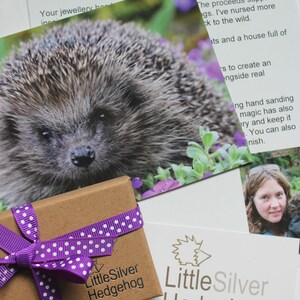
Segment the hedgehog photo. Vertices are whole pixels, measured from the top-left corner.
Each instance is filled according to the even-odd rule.
[[[213,89],[205,77],[195,71],[195,67],[170,43],[163,42],[160,35],[152,33],[133,23],[122,23],[111,20],[104,21],[80,21],[54,26],[40,36],[35,36],[23,44],[8,57],[0,73],[0,197],[8,207],[44,198],[120,176],[141,177],[154,170],[159,166],[166,167],[175,162],[186,162],[186,152],[187,141],[197,140],[200,125],[220,133],[221,143],[230,142],[237,127],[237,117]]]

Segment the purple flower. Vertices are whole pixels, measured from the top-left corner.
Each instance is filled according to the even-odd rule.
[[[239,147],[246,146],[247,144],[247,143],[244,133],[240,131],[238,131],[234,134],[235,144]]]
[[[161,38],[159,41],[161,46],[169,45],[169,40],[165,38]]]
[[[222,149],[222,145],[218,144],[214,146],[213,147],[213,151],[215,152],[219,150],[221,147]],[[226,160],[226,158],[222,155],[221,154],[221,159],[224,160]],[[224,150],[228,153],[229,149]]]
[[[207,78],[223,82],[224,78],[219,64],[215,57],[214,53],[210,39],[205,39],[207,40],[200,40],[198,43],[198,47],[191,50],[188,54],[186,58],[195,64],[196,70],[199,74],[204,74]]]
[[[181,12],[187,12],[197,5],[197,1],[195,0],[174,0],[175,1],[175,5],[177,9],[178,8]]]
[[[210,39],[205,39],[207,40],[200,40],[198,43],[198,45],[199,49],[204,50],[208,50],[212,49],[212,44]]]
[[[235,110],[235,106],[233,102],[232,101],[229,105],[229,111],[234,112]]]
[[[213,176],[213,173],[209,172],[205,174],[204,174],[202,178],[203,179],[205,179],[209,177]]]
[[[222,148],[222,145],[221,144],[217,144],[213,146],[213,151],[217,151],[218,149]]]
[[[140,189],[138,188],[142,187],[143,183],[141,179],[138,177],[134,177],[136,178],[132,179],[131,184],[132,182],[132,187],[135,189]]]
[[[211,61],[204,64],[204,68],[205,74],[206,74],[208,78],[215,79],[219,81],[224,81],[224,78],[220,68],[219,63],[215,60],[216,61]]]
[[[170,48],[171,51],[177,56],[181,56],[185,46],[184,47],[184,43],[181,42],[176,44],[176,45],[171,44],[169,40],[165,38],[160,38],[159,42],[161,46],[165,47]]]
[[[200,50],[196,48],[195,48],[191,50],[188,54],[186,58],[188,59],[186,60],[188,60],[197,64],[197,63],[202,62],[202,54]]]
[[[167,179],[165,180],[160,181],[150,190],[149,190],[142,194],[142,199],[144,199],[160,194],[164,192],[178,188],[180,186],[180,182],[172,179]]]

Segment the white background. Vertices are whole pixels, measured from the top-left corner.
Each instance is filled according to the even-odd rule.
[[[240,181],[239,171],[235,170],[209,179],[154,198],[141,203],[142,210],[146,221],[153,222],[198,226],[231,230],[237,230],[247,232],[247,226],[243,203],[243,196]],[[299,52],[299,19],[297,13],[296,1],[292,0],[285,1],[277,0],[277,4],[281,6],[279,13],[267,19],[258,20],[248,28],[235,26],[225,28],[231,32],[236,32],[248,30],[255,28],[265,28],[268,23],[279,22],[290,28],[291,36],[284,44],[268,43],[260,44],[259,51],[255,53],[255,48],[248,45],[221,47],[216,47],[216,52],[221,64],[226,64],[232,62],[244,61],[248,58],[270,57],[277,62],[272,78],[258,84],[254,80],[246,85],[240,85],[228,84],[233,100],[244,98],[245,93],[250,96],[267,96],[271,92],[275,94],[297,94],[296,114],[300,116],[299,103],[299,71],[300,67]],[[54,0],[50,1],[42,0],[0,0],[0,37],[36,26],[40,25],[40,9],[55,9],[61,6],[62,1]],[[300,146],[300,135],[298,130],[297,134],[282,136],[272,136],[267,139],[268,143],[262,147],[253,148],[253,152],[258,152]],[[220,35],[223,28],[209,28],[211,38]],[[65,8],[69,3],[71,7],[78,4],[82,4],[83,0],[65,0],[63,4]],[[103,2],[99,1],[84,0],[85,5]],[[300,299],[299,290],[295,299]],[[300,275],[298,286],[300,286]]]

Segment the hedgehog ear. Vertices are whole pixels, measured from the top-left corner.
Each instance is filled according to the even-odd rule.
[[[16,139],[18,137],[19,133],[18,129],[17,128],[17,123],[15,119],[12,115],[6,115],[4,118],[5,125],[6,129],[7,136],[8,138],[12,138]]]

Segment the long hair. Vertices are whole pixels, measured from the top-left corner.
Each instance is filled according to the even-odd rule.
[[[254,198],[256,193],[261,186],[269,179],[273,179],[283,188],[286,198],[288,205],[288,201],[291,197],[291,186],[287,179],[281,172],[262,167],[260,171],[248,177],[248,178],[244,186],[244,193],[245,201],[249,230],[252,233],[263,233],[266,229],[266,222],[259,214],[257,210],[254,202]],[[290,221],[290,216],[286,207],[285,211],[281,220],[278,224],[278,232],[283,233],[288,230],[288,225]]]

